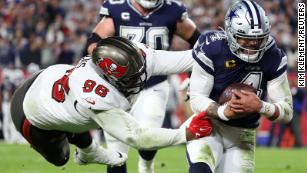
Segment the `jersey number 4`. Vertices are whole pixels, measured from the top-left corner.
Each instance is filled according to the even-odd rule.
[[[262,94],[261,84],[262,80],[262,76],[263,76],[262,72],[250,72],[250,74],[249,72],[241,82],[242,83],[253,86],[257,91],[257,94],[260,98]]]

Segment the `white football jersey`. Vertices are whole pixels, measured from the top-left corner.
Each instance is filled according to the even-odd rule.
[[[42,129],[51,130],[59,130],[73,132],[83,132],[100,126],[89,116],[95,111],[105,111],[115,109],[129,110],[132,104],[128,99],[113,86],[106,81],[103,76],[100,68],[93,63],[91,57],[84,57],[76,66],[68,65],[53,65],[44,70],[36,79],[27,92],[23,104],[24,111],[28,120],[34,125]],[[159,51],[148,48],[142,44],[136,44],[146,53],[146,68],[148,79],[151,75],[166,74],[164,75],[174,74],[191,70],[193,62],[191,50],[174,52],[166,51]]]

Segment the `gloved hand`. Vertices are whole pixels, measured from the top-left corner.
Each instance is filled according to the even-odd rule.
[[[187,141],[200,138],[203,137],[208,136],[211,134],[212,130],[212,124],[210,119],[206,117],[206,112],[202,112],[197,115],[194,116],[191,121],[188,127],[187,128]]]

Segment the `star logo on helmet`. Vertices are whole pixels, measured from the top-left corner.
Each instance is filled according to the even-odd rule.
[[[128,68],[128,66],[121,66],[113,62],[112,59],[108,58],[102,58],[102,59],[98,64],[98,66],[102,69],[103,73],[109,76],[114,76],[112,77],[118,78],[122,77],[126,72]]]
[[[236,12],[238,9],[239,8],[232,8],[229,13],[227,17],[227,18],[231,24],[233,18],[238,18],[239,17]]]

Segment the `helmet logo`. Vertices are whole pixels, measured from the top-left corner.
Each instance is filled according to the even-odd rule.
[[[234,9],[231,9],[227,17],[227,19],[229,20],[230,26],[232,22],[233,17],[234,18],[236,18],[240,17],[236,14],[237,8],[232,8]]]
[[[113,63],[114,64],[111,64],[109,69],[111,72],[116,70],[117,66],[117,65]]]
[[[102,59],[98,64],[98,65],[103,71],[106,75],[116,77],[114,78],[119,78],[123,76],[124,75],[128,68],[128,66],[121,66],[113,62],[111,59],[107,58],[102,58]]]

